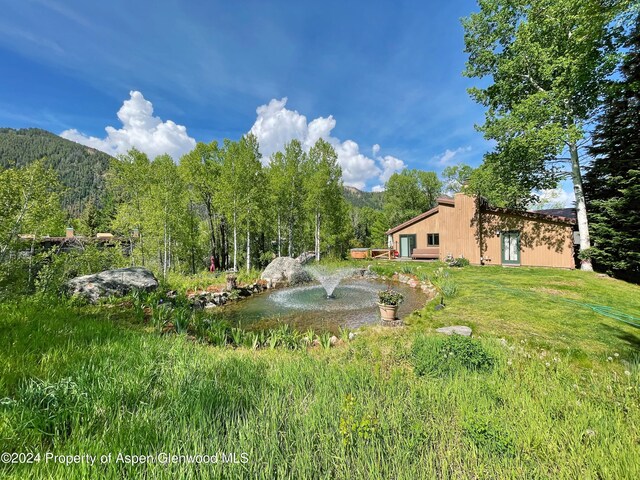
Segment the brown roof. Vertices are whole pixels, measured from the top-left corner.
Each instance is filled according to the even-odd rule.
[[[577,218],[576,209],[574,208],[560,208],[556,209],[549,209],[533,210],[532,213],[538,213],[558,217],[574,220]]]
[[[488,212],[501,213],[521,216],[526,218],[541,219],[571,224],[575,224],[576,222],[575,218],[569,218],[557,215],[549,214],[542,211],[529,211],[517,210],[500,207],[493,207],[485,206],[482,210]]]

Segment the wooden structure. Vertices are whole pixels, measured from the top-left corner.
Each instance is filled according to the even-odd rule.
[[[574,246],[575,219],[569,217],[537,212],[519,211],[492,207],[482,200],[459,192],[454,198],[443,197],[438,199],[437,206],[387,231],[391,243],[403,258],[440,259],[465,257],[473,264],[484,264],[536,266],[575,268],[576,264]]]
[[[384,258],[389,259],[393,259],[395,256],[395,252],[393,249],[387,248],[372,248],[371,250],[371,254],[372,258],[377,259],[382,259]]]
[[[370,254],[370,250],[367,248],[354,248],[350,250],[350,254],[351,258],[356,259],[364,259],[369,258]]]
[[[429,260],[439,259],[439,247],[430,247],[428,248],[414,248],[411,254],[411,259],[431,259]]]

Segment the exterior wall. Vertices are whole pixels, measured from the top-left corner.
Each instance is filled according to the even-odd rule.
[[[520,231],[520,266],[540,266],[570,268],[576,268],[573,256],[573,227],[568,224],[540,219],[532,220],[515,215],[501,214],[491,214],[483,213],[483,219],[485,251],[485,264],[501,264],[501,249],[500,236],[495,233],[502,231]]]
[[[393,244],[392,248],[399,252],[400,250],[400,235],[407,235],[416,234],[416,248],[427,248],[427,233],[440,233],[441,229],[440,224],[440,216],[438,211],[430,216],[393,234]],[[440,239],[440,245],[442,245],[442,233]]]
[[[491,213],[485,212],[477,215],[475,198],[462,194],[455,194],[455,206],[444,203],[439,204],[437,212],[418,222],[392,234],[393,248],[399,251],[399,235],[416,234],[416,248],[427,248],[427,233],[439,233],[440,245],[440,258],[444,259],[449,255],[456,257],[465,256],[472,264],[480,264],[482,259],[484,263],[498,265],[502,264],[500,231],[520,231],[520,266],[543,266],[567,268],[574,268],[573,249],[573,227],[569,224],[542,219],[532,219],[509,213]]]

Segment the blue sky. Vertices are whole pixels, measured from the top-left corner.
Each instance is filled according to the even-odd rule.
[[[167,142],[175,157],[193,142],[236,138],[253,129],[264,143],[266,155],[292,136],[310,143],[318,136],[330,138],[340,154],[347,183],[370,189],[383,184],[388,175],[404,166],[439,171],[445,166],[459,162],[478,165],[488,146],[473,126],[483,121],[483,109],[470,99],[465,90],[476,81],[462,77],[465,59],[461,18],[476,9],[475,1],[314,2],[256,1],[219,2],[151,1],[0,0],[0,66],[0,126],[42,128],[116,153],[130,142],[147,142],[152,155]],[[112,134],[105,133],[106,126],[115,127]]]

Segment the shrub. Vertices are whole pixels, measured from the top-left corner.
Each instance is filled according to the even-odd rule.
[[[420,336],[415,339],[412,348],[412,357],[414,369],[417,375],[440,376],[452,373],[462,368],[469,370],[482,371],[490,370],[494,364],[494,359],[484,348],[480,342],[464,336],[456,335],[445,337],[434,337]]]
[[[463,257],[452,259],[446,263],[451,267],[462,267],[469,266],[470,263],[469,260]]]

